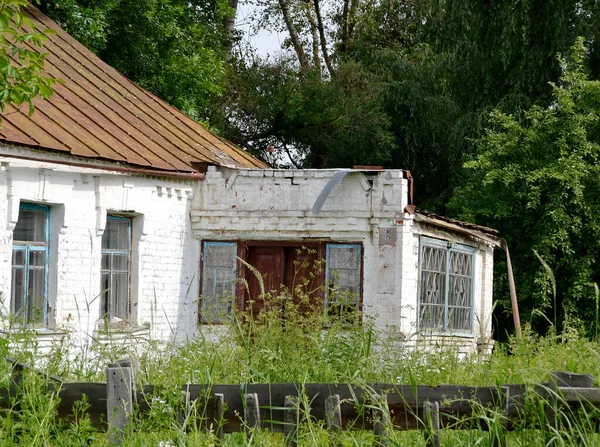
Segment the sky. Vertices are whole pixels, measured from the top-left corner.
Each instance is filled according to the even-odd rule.
[[[251,35],[250,17],[254,8],[254,6],[245,2],[240,2],[238,6],[236,20],[236,28],[240,30],[244,31],[244,38],[250,42],[253,47],[257,49],[258,55],[263,56],[273,55],[280,51],[282,42],[285,37],[279,33],[272,33],[267,30],[262,30],[256,35]]]

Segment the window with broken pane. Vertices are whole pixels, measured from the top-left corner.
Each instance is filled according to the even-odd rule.
[[[11,308],[16,323],[37,326],[47,326],[47,293],[49,222],[49,207],[33,204],[21,203],[18,220],[13,233],[12,267]]]
[[[201,323],[218,323],[232,320],[235,309],[235,292],[237,281],[237,244],[222,242],[204,242],[203,253],[202,286],[201,309]]]
[[[361,246],[357,244],[328,244],[326,251],[326,275],[325,308],[326,315],[333,321],[339,322],[343,325],[356,324],[359,320],[359,315],[361,296]]]
[[[129,322],[131,315],[130,292],[131,240],[131,219],[124,217],[108,216],[105,229],[102,237],[101,256],[101,290],[100,313],[101,317],[112,323],[123,321]]]
[[[468,333],[472,331],[473,309],[473,294],[474,248],[437,239],[422,237],[421,241],[420,260],[419,326],[421,330],[457,332]]]

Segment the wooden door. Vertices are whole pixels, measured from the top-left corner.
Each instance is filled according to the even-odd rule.
[[[265,293],[273,291],[278,293],[284,281],[285,253],[283,247],[257,246],[249,246],[248,251],[247,262],[255,268],[262,277]],[[246,267],[246,278],[248,285],[248,289],[246,293],[245,310],[249,312],[250,306],[254,315],[258,314],[264,305],[264,301],[259,280],[254,272]]]
[[[305,313],[316,306],[320,306],[322,293],[318,288],[320,281],[320,268],[317,264],[318,255],[315,249],[310,250],[305,248],[295,247],[288,247],[285,251],[285,279],[284,284],[294,298],[294,303],[300,313]]]

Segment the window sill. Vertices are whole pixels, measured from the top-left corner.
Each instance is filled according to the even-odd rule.
[[[150,327],[148,324],[140,326],[132,323],[127,323],[121,322],[104,324],[106,323],[102,321],[97,323],[96,334],[103,336],[113,335],[114,334],[125,334],[134,335],[148,332]]]
[[[448,332],[438,331],[440,332],[432,331],[427,332],[425,331],[419,331],[419,335],[423,337],[428,337],[451,338],[459,338],[472,339],[476,337],[473,333],[457,332]]]
[[[12,327],[7,330],[0,330],[0,334],[8,336],[12,335],[30,333],[39,336],[64,336],[68,335],[69,331],[60,329],[46,328],[40,328],[24,326],[19,327]]]

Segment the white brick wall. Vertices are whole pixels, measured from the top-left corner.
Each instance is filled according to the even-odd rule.
[[[492,249],[465,236],[421,225],[404,211],[408,201],[408,183],[400,170],[362,172],[356,171],[349,173],[331,192],[319,213],[315,214],[311,210],[321,191],[335,174],[335,170],[233,170],[209,167],[205,182],[198,185],[191,214],[193,235],[200,240],[255,240],[292,241],[315,240],[345,242],[360,242],[363,246],[363,301],[365,316],[374,319],[376,327],[402,333],[408,343],[430,339],[432,344],[440,343],[418,332],[417,323],[419,278],[419,244],[421,234],[477,247],[474,308],[475,326],[472,337],[441,337],[448,343],[459,344],[465,352],[474,352],[480,339],[489,339],[491,335],[492,282]],[[397,234],[396,246],[379,245],[379,228],[394,228]]]
[[[35,162],[2,157],[0,175],[0,291],[2,295],[4,315],[10,307],[12,235],[18,212],[20,202],[30,202],[50,206],[50,238],[49,301],[52,307],[48,325],[55,328],[75,327],[80,328],[84,337],[93,334],[96,329],[100,311],[100,276],[101,242],[107,214],[113,212],[126,213],[132,218],[132,314],[138,327],[150,324],[152,337],[180,340],[193,337],[196,332],[198,284],[199,242],[191,237],[189,214],[194,183],[190,181],[166,180],[63,165],[47,162]]]

